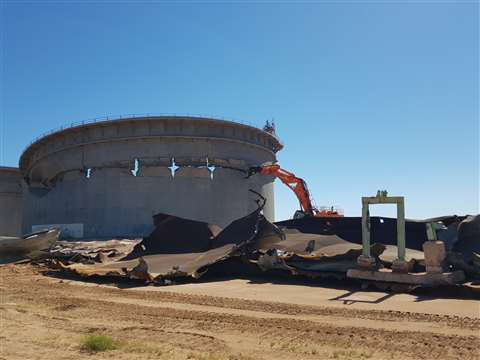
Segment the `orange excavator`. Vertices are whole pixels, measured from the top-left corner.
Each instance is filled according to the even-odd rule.
[[[306,182],[302,179],[295,176],[294,174],[283,169],[278,164],[273,164],[269,165],[265,165],[257,167],[250,167],[247,178],[252,176],[255,174],[259,174],[265,176],[272,176],[279,179],[294,192],[298,199],[300,204],[301,210],[297,210],[293,216],[297,219],[305,216],[312,217],[318,217],[322,218],[329,217],[344,217],[341,213],[333,207],[317,209],[312,203]]]

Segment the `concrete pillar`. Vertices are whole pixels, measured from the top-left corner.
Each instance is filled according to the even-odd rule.
[[[426,241],[423,245],[426,269],[427,273],[435,274],[436,273],[443,273],[443,266],[446,255],[445,245],[444,245],[443,241]]]

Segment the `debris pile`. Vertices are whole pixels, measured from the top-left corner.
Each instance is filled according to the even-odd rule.
[[[109,276],[139,279],[160,284],[168,284],[176,280],[191,278],[196,279],[203,275],[213,265],[229,259],[235,258],[246,263],[254,264],[262,271],[285,270],[292,274],[313,277],[332,276],[344,278],[348,269],[355,266],[356,259],[362,252],[361,246],[342,239],[338,236],[303,233],[297,230],[287,229],[283,230],[268,221],[262,214],[263,203],[257,210],[248,215],[233,222],[223,230],[214,225],[165,214],[154,215],[155,230],[141,242],[136,244],[131,253],[119,261],[112,261],[95,264],[56,262],[61,269],[83,276]],[[373,244],[372,253],[378,257],[385,248],[383,244]]]
[[[142,242],[142,239],[112,239],[110,240],[86,241],[57,241],[49,250],[48,258],[53,259],[61,260],[65,263],[81,263],[92,264],[98,262],[102,263],[120,260],[131,254],[135,247]]]
[[[231,260],[240,263],[256,271],[306,276],[311,278],[330,277],[345,279],[349,269],[357,267],[357,260],[362,253],[360,218],[305,218],[276,223],[269,222],[261,213],[266,201],[262,198],[255,211],[244,217],[236,220],[223,229],[215,225],[165,214],[156,214],[153,219],[155,227],[151,234],[143,239],[118,239],[91,241],[58,241],[60,230],[53,230],[29,235],[23,238],[0,238],[0,253],[4,259],[11,260],[10,255],[42,261],[47,265],[83,276],[104,276],[137,279],[162,285],[199,278],[215,265],[230,266]],[[406,232],[407,246],[405,260],[412,272],[420,273],[426,269],[424,252],[419,249],[418,243],[428,241],[426,224],[436,223],[436,236],[448,245],[445,268],[451,270],[463,270],[469,277],[480,278],[480,216],[446,217],[421,221],[407,221]],[[369,249],[379,268],[392,269],[399,250],[392,240],[395,228],[395,219],[372,218],[371,230],[373,242]]]
[[[361,246],[342,239],[335,235],[322,235],[307,233],[302,233],[294,229],[284,229],[285,240],[280,242],[258,247],[258,251],[260,255],[256,261],[252,259],[252,262],[257,263],[260,268],[265,271],[276,269],[281,269],[286,270],[295,275],[303,275],[311,277],[329,277],[344,278],[348,269],[355,267],[357,258],[362,252]],[[381,244],[374,244],[371,248],[373,256],[378,257],[386,247]]]
[[[261,213],[266,200],[252,213],[233,222],[223,230],[213,225],[181,218],[165,214],[158,214],[153,218],[156,226],[152,233],[141,243],[137,244],[133,250],[124,260],[92,265],[82,264],[73,264],[67,265],[61,262],[57,263],[60,268],[77,274],[81,276],[110,276],[144,280],[160,284],[168,284],[177,279],[188,278],[200,278],[208,269],[212,265],[235,256],[241,257],[250,249],[254,249],[261,237],[258,235],[265,234],[265,238],[272,238],[272,230],[275,226],[269,223]]]

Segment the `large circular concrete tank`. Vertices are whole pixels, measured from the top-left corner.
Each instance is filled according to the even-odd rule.
[[[0,236],[17,236],[21,235],[22,213],[22,199],[21,178],[21,174],[18,168],[8,167],[0,167]]]
[[[277,138],[270,133],[253,127],[233,122],[198,117],[156,116],[105,121],[68,128],[51,134],[36,141],[23,152],[20,159],[20,167],[24,180],[24,211],[23,232],[29,232],[47,225],[57,224],[72,231],[77,237],[98,238],[144,236],[152,229],[152,214],[164,213],[225,226],[255,209],[257,196],[248,190],[253,189],[268,198],[264,213],[272,221],[274,215],[273,178],[257,176],[245,179],[247,168],[276,160],[275,154],[282,147]],[[172,177],[172,158],[177,168]],[[139,166],[136,172],[135,163]]]

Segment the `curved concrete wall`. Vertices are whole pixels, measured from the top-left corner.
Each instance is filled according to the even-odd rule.
[[[22,212],[22,201],[21,178],[21,174],[19,168],[5,167],[0,167],[0,236],[21,236]]]
[[[192,219],[214,223],[223,226],[255,209],[255,196],[248,189],[256,190],[268,198],[264,214],[273,221],[273,178],[253,177],[245,180],[245,172],[249,166],[256,166],[269,161],[275,161],[275,153],[282,148],[275,136],[256,128],[231,122],[202,118],[176,117],[147,117],[102,122],[67,129],[42,138],[25,150],[20,159],[20,167],[25,180],[24,193],[25,201],[23,231],[28,232],[37,225],[58,224],[68,224],[84,238],[103,238],[119,236],[144,236],[152,229],[152,215],[162,212]],[[178,167],[173,178],[171,172],[172,157]],[[132,172],[136,158],[140,167],[135,177]]]

